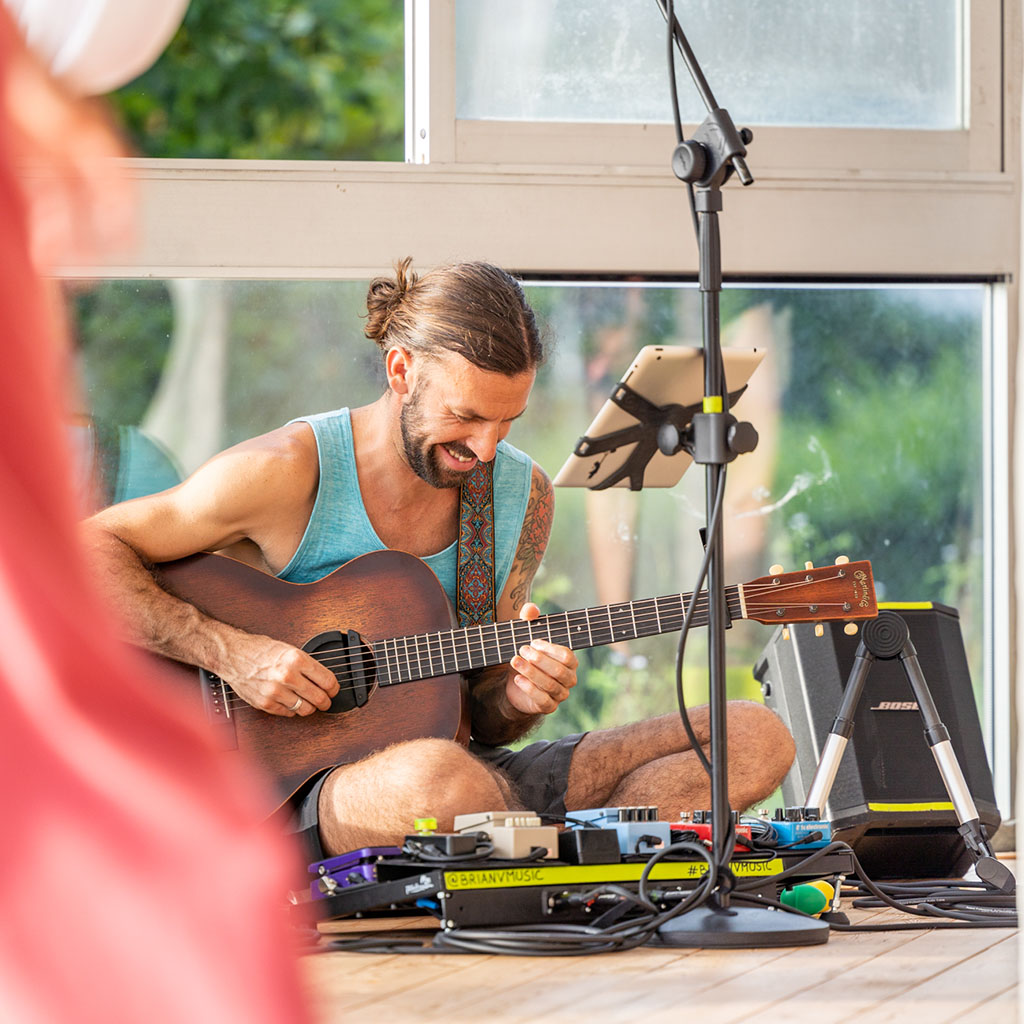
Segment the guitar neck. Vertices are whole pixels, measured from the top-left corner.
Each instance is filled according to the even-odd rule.
[[[447,631],[385,639],[373,644],[378,683],[383,686],[452,674],[461,674],[510,662],[520,648],[536,638],[576,650],[681,630],[691,594],[681,594],[543,615],[532,621],[518,619]],[[746,618],[740,586],[725,587],[725,600],[730,618]],[[692,627],[708,624],[707,592],[700,592],[691,620]]]

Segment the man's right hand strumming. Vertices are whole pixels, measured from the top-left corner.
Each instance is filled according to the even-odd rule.
[[[318,710],[327,710],[340,687],[334,673],[302,650],[271,638],[237,631],[224,654],[222,669],[215,673],[250,705],[267,713],[284,717],[307,716]]]

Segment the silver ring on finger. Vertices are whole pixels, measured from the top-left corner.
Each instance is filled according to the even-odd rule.
[[[287,710],[291,712],[298,711],[301,706],[303,702],[303,697],[302,699],[300,695],[297,699],[294,705],[290,706]]]

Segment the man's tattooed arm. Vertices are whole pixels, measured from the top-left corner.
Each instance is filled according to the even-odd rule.
[[[554,509],[553,488],[547,475],[535,464],[533,468],[531,491],[514,561],[504,590],[498,602],[497,619],[504,620],[517,618],[522,607],[529,599],[531,584],[545,551],[551,530]],[[507,697],[506,689],[516,672],[510,665],[506,664],[484,670],[470,680],[470,695],[473,736],[482,742],[497,744],[512,742],[529,732],[543,718],[542,714],[527,715],[512,706]]]

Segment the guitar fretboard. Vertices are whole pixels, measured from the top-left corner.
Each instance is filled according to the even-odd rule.
[[[537,638],[575,650],[681,630],[689,594],[662,597],[594,607],[541,616],[532,621],[508,620],[485,625],[381,640],[372,645],[378,684],[383,686],[454,674],[464,674],[477,669],[508,663],[522,647]],[[738,586],[725,587],[726,605],[730,618],[743,618],[743,610]],[[690,625],[701,626],[708,623],[707,595],[700,592]]]

